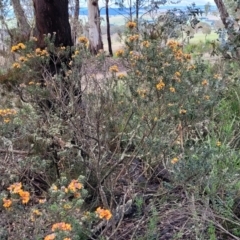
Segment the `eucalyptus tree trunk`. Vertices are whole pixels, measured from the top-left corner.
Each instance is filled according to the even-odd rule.
[[[107,34],[108,48],[110,56],[113,56],[112,46],[111,37],[110,26],[109,11],[109,7],[108,3],[109,5],[109,0],[106,0],[106,16],[107,30]]]
[[[33,0],[35,14],[36,28],[37,46],[41,48],[44,48],[46,44],[44,39],[47,34],[51,34],[51,40],[54,41],[55,46],[73,46],[71,35],[71,30],[69,21],[68,4],[68,0],[50,0],[52,1],[46,0]]]
[[[224,4],[223,0],[214,0],[215,3],[217,7],[220,14],[220,17],[226,29],[228,29],[228,25],[229,25],[227,21],[227,19],[229,16],[229,14],[225,5]]]
[[[77,34],[78,31],[77,31],[79,23],[79,16],[80,2],[79,0],[75,0],[74,3],[74,10],[73,17],[72,32],[73,41],[74,43],[76,42]]]
[[[18,26],[17,32],[16,41],[25,41],[29,40],[31,29],[31,28],[27,20],[24,10],[21,5],[20,0],[11,0],[12,5],[13,7],[14,13],[16,17]]]
[[[101,37],[100,18],[100,13],[98,4],[98,0],[88,0],[88,13],[89,31],[89,44],[90,50],[93,54],[97,54],[100,49],[103,49],[102,36]]]

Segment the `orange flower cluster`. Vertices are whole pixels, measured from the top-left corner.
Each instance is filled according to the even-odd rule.
[[[156,86],[157,90],[162,90],[165,86],[165,84],[162,80],[161,78],[159,82]]]
[[[20,68],[22,66],[18,63],[16,62],[14,63],[13,63],[12,67],[15,68]]]
[[[64,222],[58,222],[60,223],[56,223],[52,225],[52,231],[60,230],[63,231],[71,231],[72,229],[71,224],[68,224]]]
[[[85,44],[89,43],[88,42],[88,39],[86,37],[82,36],[78,38],[78,42]]]
[[[132,29],[136,27],[137,26],[136,22],[132,21],[129,21],[126,25],[127,28]]]
[[[180,48],[181,47],[183,46],[178,42],[173,40],[170,40],[167,44],[167,45],[173,52],[176,60],[181,61],[187,60],[191,60],[191,55],[189,54],[184,54]]]
[[[25,204],[29,202],[30,198],[30,193],[27,191],[23,191],[22,188],[22,183],[16,182],[18,183],[15,183],[9,186],[11,187],[8,187],[8,190],[12,193],[19,194],[19,195],[21,199],[23,204]]]
[[[131,42],[135,41],[139,39],[139,35],[138,34],[134,34],[136,35],[133,35],[128,38],[130,42]]]
[[[143,40],[142,45],[147,48],[150,46],[150,42],[148,41],[144,41]]]
[[[52,230],[53,232],[56,231],[71,231],[72,229],[71,225],[64,222],[58,222],[60,223],[56,223],[52,225]],[[55,233],[52,233],[48,235],[43,239],[46,240],[54,240],[56,238],[56,234]],[[72,240],[69,238],[65,238],[62,240]]]
[[[137,90],[138,94],[143,98],[145,98],[147,93],[147,90],[145,89],[141,89]]]
[[[43,49],[42,51],[40,48],[37,48],[35,51],[36,56],[49,56],[49,52],[48,54],[47,50]]]
[[[3,198],[3,207],[8,208],[12,205],[12,201],[9,199]]]
[[[70,190],[70,191],[75,193],[76,191],[82,189],[83,185],[82,184],[77,181],[79,180],[72,180],[70,184],[68,186],[68,190]]]
[[[207,86],[208,84],[208,82],[205,78],[202,82],[203,87],[204,86]]]
[[[56,236],[56,235],[57,234],[53,233],[48,235],[43,239],[46,240],[54,240]]]
[[[172,164],[174,164],[178,162],[179,161],[177,157],[174,157],[171,161]]]
[[[111,212],[108,210],[103,209],[100,207],[98,207],[96,211],[96,212],[99,217],[99,218],[109,220],[112,216]]]
[[[0,116],[5,117],[11,115],[15,115],[17,113],[16,110],[12,109],[0,109]]]
[[[114,65],[110,67],[109,70],[110,72],[115,73],[119,72],[118,66],[116,65]]]
[[[119,57],[123,56],[124,52],[124,50],[122,49],[120,49],[116,51],[116,56]]]
[[[23,43],[19,43],[16,45],[12,46],[11,51],[11,52],[15,52],[19,50],[26,49],[26,47]]]

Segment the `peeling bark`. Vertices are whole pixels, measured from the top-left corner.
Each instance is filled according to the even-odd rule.
[[[97,54],[100,49],[103,49],[102,36],[101,37],[100,18],[100,14],[97,0],[88,0],[88,12],[89,30],[89,40],[90,46],[89,44],[90,50],[93,54]]]

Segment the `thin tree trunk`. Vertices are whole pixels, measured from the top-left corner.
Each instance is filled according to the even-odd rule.
[[[109,0],[106,0],[106,16],[107,30],[107,34],[108,48],[110,56],[113,56],[112,46],[111,37],[110,26],[109,11],[109,7],[108,3],[109,5]]]
[[[140,0],[136,0],[136,20],[138,26],[139,14],[139,8]]]
[[[52,1],[46,0],[33,0],[34,7],[35,13],[36,24],[36,28],[37,46],[43,49],[46,45],[44,39],[46,34],[51,34],[51,40],[54,41],[55,46],[73,46],[71,35],[71,30],[69,22],[68,4],[68,0],[50,0]]]
[[[72,32],[73,41],[75,44],[77,36],[77,32],[79,17],[80,2],[79,0],[75,0],[74,13],[73,19]]]
[[[31,28],[28,22],[24,11],[21,5],[20,0],[11,0],[12,4],[15,16],[16,16],[17,21],[18,25],[18,29],[17,34],[18,34],[17,39],[19,41],[24,41],[28,40],[30,36]]]
[[[134,20],[132,18],[132,0],[130,0],[130,4],[129,8],[130,12],[130,21]]]
[[[97,54],[100,49],[103,49],[102,36],[101,37],[100,18],[100,13],[97,0],[93,1],[92,0],[88,0],[88,12],[89,30],[89,40],[90,46],[89,44],[90,50],[93,54]]]

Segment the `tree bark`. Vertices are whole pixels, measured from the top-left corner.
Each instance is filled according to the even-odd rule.
[[[110,56],[113,56],[112,46],[111,37],[110,26],[109,11],[109,7],[108,3],[109,5],[109,0],[106,0],[106,16],[107,30],[107,34],[108,48]]]
[[[18,25],[17,38],[18,41],[25,41],[29,40],[31,29],[31,28],[28,22],[24,11],[21,5],[20,0],[11,0],[12,4],[15,16],[16,16],[17,21]]]
[[[89,30],[89,44],[90,50],[93,54],[97,54],[100,49],[103,49],[102,36],[101,37],[100,18],[100,13],[98,5],[98,0],[88,0],[88,12]]]
[[[33,0],[35,14],[36,24],[36,32],[35,34],[37,38],[37,46],[41,48],[45,48],[46,44],[44,39],[46,34],[51,34],[51,40],[54,42],[55,46],[73,46],[71,35],[71,30],[69,22],[68,4],[68,0],[60,0],[62,1],[56,0]]]
[[[221,0],[214,0],[215,3],[219,11],[220,15],[220,17],[226,29],[228,29],[229,23],[228,25],[227,19],[229,16],[229,14],[225,6],[223,1]]]
[[[72,31],[73,42],[75,43],[76,41],[77,35],[77,31],[79,23],[78,24],[79,18],[79,12],[80,6],[80,2],[79,0],[75,0],[74,3],[75,3],[74,8],[73,18]]]

